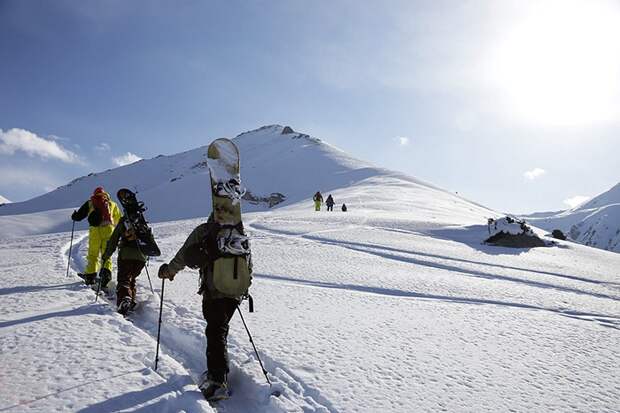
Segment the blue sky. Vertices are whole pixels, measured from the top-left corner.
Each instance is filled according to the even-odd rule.
[[[46,2],[1,0],[0,11],[0,194],[14,201],[25,200],[90,172],[109,168],[129,160],[179,152],[208,143],[213,138],[229,136],[275,122],[321,138],[362,159],[421,178],[490,207],[503,211],[522,212],[565,209],[569,198],[598,195],[620,181],[617,157],[620,149],[620,44],[620,5],[612,1],[311,1],[62,1]]]

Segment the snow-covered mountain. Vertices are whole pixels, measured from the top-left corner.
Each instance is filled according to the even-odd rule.
[[[566,233],[574,240],[586,245],[611,251],[620,252],[620,183],[609,190],[580,205],[565,211],[544,214],[542,213],[529,215],[525,218],[534,225],[548,230],[559,229]]]
[[[275,205],[286,206],[310,199],[317,190],[325,194],[338,189],[344,189],[359,185],[374,186],[366,196],[348,200],[345,192],[336,197],[336,203],[345,202],[352,208],[368,207],[378,200],[398,205],[398,210],[436,204],[438,200],[444,200],[441,213],[463,215],[475,211],[475,220],[491,216],[494,212],[409,176],[377,167],[354,158],[321,140],[279,125],[271,125],[240,134],[234,140],[240,149],[242,181],[249,191],[243,206],[245,212],[268,210]],[[138,192],[138,196],[148,207],[147,217],[152,223],[207,216],[211,208],[211,203],[206,162],[207,145],[213,139],[205,139],[205,146],[169,156],[160,155],[154,158],[78,178],[55,190],[27,201],[4,205],[0,209],[0,233],[16,235],[65,231],[72,228],[68,218],[72,209],[77,208],[89,197],[95,187],[102,186],[113,195],[123,186]],[[87,226],[83,221],[76,227],[83,230]],[[446,205],[454,206],[449,210],[442,209]],[[384,191],[383,195],[373,193]]]
[[[7,204],[12,202],[10,200],[6,198],[1,195],[0,196],[0,204]]]
[[[251,290],[257,310],[246,319],[272,385],[267,384],[239,315],[232,317],[228,342],[232,399],[208,406],[195,384],[205,369],[205,341],[201,299],[196,293],[198,272],[187,268],[165,285],[155,278],[158,265],[169,261],[210,208],[203,147],[176,155],[159,157],[83,178],[31,201],[0,208],[0,281],[0,411],[161,412],[408,412],[417,411],[616,412],[620,393],[618,385],[620,330],[618,267],[620,255],[564,241],[550,248],[514,249],[481,244],[488,235],[486,220],[497,213],[413,178],[368,165],[316,139],[275,125],[239,135],[244,180],[255,198],[245,202],[244,224],[252,240],[254,270]],[[58,228],[71,229],[67,221],[72,208],[79,205],[98,184],[114,192],[119,186],[137,187],[156,221],[152,229],[163,254],[149,261],[153,290],[147,273],[137,278],[139,309],[127,319],[115,312],[114,296],[95,302],[95,293],[75,275],[85,270],[88,231],[49,233]],[[310,198],[317,189],[350,206],[348,212],[314,212]],[[272,209],[267,201],[275,191],[287,198]],[[6,234],[18,227],[36,235],[8,238]],[[154,370],[157,337],[160,341],[158,371]],[[167,221],[194,214],[194,219]]]

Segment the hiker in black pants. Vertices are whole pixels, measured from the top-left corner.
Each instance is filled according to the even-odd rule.
[[[333,207],[335,203],[330,193],[327,198],[325,202],[327,207],[327,211],[333,211]]]
[[[200,225],[192,231],[183,245],[169,263],[162,264],[158,272],[158,277],[172,281],[177,273],[187,266],[199,270],[200,276],[200,288],[198,292],[202,295],[202,311],[207,324],[205,332],[207,340],[206,354],[208,369],[203,374],[198,386],[208,400],[214,400],[223,399],[229,396],[227,377],[229,370],[228,364],[227,341],[229,329],[229,323],[242,298],[241,296],[230,296],[217,290],[214,283],[213,270],[213,258],[216,254],[216,237],[219,230],[212,213],[207,222]],[[248,264],[250,277],[252,272],[251,257],[248,257]]]

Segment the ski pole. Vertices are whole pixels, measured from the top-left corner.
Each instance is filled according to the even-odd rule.
[[[75,221],[72,220],[72,228],[71,235],[70,246],[68,256],[68,262],[67,266],[66,277],[70,276],[69,275],[70,262],[71,258],[72,244],[74,233]]]
[[[145,268],[147,276],[152,294],[154,294],[154,291],[150,276],[148,270],[148,265],[150,257],[148,256],[147,255],[147,260],[145,266]],[[137,241],[136,240],[136,245],[141,255],[145,255],[139,245]]]
[[[96,291],[96,295],[95,304],[98,300],[99,294],[100,293],[102,277],[100,276],[99,275],[99,279],[98,286]]]
[[[146,272],[152,294],[154,294],[154,291],[150,276],[148,270],[148,265],[150,256],[149,258],[148,256],[147,261],[145,267]]]
[[[240,315],[248,336],[258,360],[264,375],[269,385],[272,386],[272,384],[269,378],[268,377],[267,372],[263,365],[262,361],[258,353],[257,349],[255,345],[252,337],[245,321],[240,308],[237,304],[237,309]]]
[[[156,353],[155,362],[155,366],[154,370],[156,371],[157,370],[158,362],[158,358],[160,339],[161,324],[162,320],[163,301],[164,293],[165,279],[166,278],[162,279],[162,284],[160,296],[160,303],[159,320],[158,325],[157,342]]]

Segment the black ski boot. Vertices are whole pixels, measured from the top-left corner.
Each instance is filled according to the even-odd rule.
[[[132,309],[134,305],[130,297],[124,297],[118,305],[117,310],[121,315],[126,316]]]
[[[211,379],[207,373],[203,373],[201,381],[198,386],[204,396],[206,400],[211,402],[216,401],[228,399],[230,395],[226,381],[220,382]]]
[[[94,273],[88,273],[86,274],[82,273],[78,273],[78,276],[84,280],[85,285],[90,285],[88,286],[95,284],[96,275],[98,274]]]

